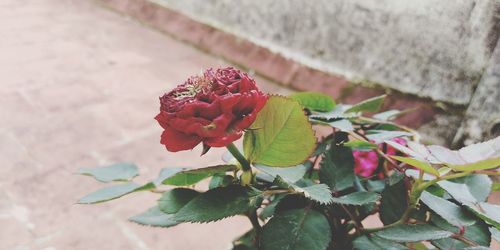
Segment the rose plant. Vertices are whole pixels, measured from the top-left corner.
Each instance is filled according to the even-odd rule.
[[[120,163],[103,167],[80,169],[79,174],[92,176],[102,182],[119,182],[84,196],[77,202],[84,204],[106,202],[137,191],[150,191],[161,194],[157,203],[150,209],[129,219],[134,223],[156,227],[171,227],[181,223],[206,223],[238,215],[248,216],[252,229],[233,242],[234,249],[428,249],[434,247],[440,249],[488,249],[492,239],[500,240],[500,206],[486,202],[490,193],[499,189],[499,185],[489,177],[499,175],[500,157],[500,138],[454,150],[434,145],[427,146],[419,143],[419,134],[411,129],[391,121],[405,111],[392,110],[379,112],[385,96],[375,97],[354,105],[336,104],[332,98],[321,93],[307,92],[293,94],[288,97],[261,93],[252,77],[238,70],[230,67],[206,70],[202,75],[192,77],[160,98],[160,112],[155,118],[164,130],[160,142],[171,152],[192,149],[199,144],[203,145],[202,156],[212,147],[226,147],[228,151],[224,154],[220,165],[197,168],[163,168],[156,179],[139,185],[131,180],[138,175],[138,167],[129,163]],[[313,128],[326,127],[330,132],[323,136],[315,135]],[[367,227],[367,218],[372,221],[380,219],[380,227]],[[208,179],[208,189],[202,190],[199,183]],[[241,150],[233,142],[243,137]]]

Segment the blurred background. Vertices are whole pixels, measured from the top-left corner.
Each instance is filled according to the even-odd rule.
[[[384,109],[416,109],[398,120],[402,123],[420,130],[424,142],[458,147],[498,136],[500,132],[500,2],[496,0],[433,1],[387,0],[340,0],[336,1],[278,0],[186,0],[182,1],[160,0],[1,0],[0,5],[0,232],[0,249],[229,249],[231,240],[252,226],[245,218],[236,217],[209,224],[187,224],[168,229],[149,228],[129,223],[125,219],[152,207],[158,196],[151,193],[138,193],[105,204],[88,206],[74,205],[78,198],[102,186],[92,179],[75,175],[76,169],[126,161],[138,163],[141,173],[140,182],[156,177],[161,168],[172,166],[200,167],[218,163],[223,150],[214,149],[201,158],[201,148],[175,154],[167,152],[159,142],[161,129],[153,119],[159,108],[158,97],[187,78],[205,68],[233,65],[251,73],[265,93],[287,94],[297,90],[313,90],[330,94],[339,102],[352,103],[384,93],[390,94]]]

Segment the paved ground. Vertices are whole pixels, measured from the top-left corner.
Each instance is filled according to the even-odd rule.
[[[0,223],[0,249],[227,249],[231,240],[251,226],[244,217],[231,218],[219,223],[199,225],[184,225],[166,230],[139,226],[125,221],[128,217],[141,212],[154,205],[157,196],[149,193],[141,193],[105,204],[91,206],[75,205],[75,200],[101,186],[92,179],[72,174],[80,167],[101,165],[119,161],[130,161],[138,163],[144,180],[155,177],[161,168],[168,166],[212,164],[218,162],[220,151],[214,150],[204,157],[199,157],[200,149],[177,154],[167,153],[159,143],[160,128],[153,119],[158,109],[158,96],[203,68],[221,66],[229,63],[210,56],[105,8],[91,1],[45,0],[36,1],[20,0],[1,0],[0,5]],[[257,78],[262,88],[269,92],[287,92],[287,90]]]
[[[138,193],[106,204],[87,206],[73,204],[78,198],[102,186],[92,179],[72,174],[80,167],[96,166],[121,161],[135,162],[140,166],[142,182],[154,178],[161,168],[168,166],[201,166],[219,162],[220,150],[212,150],[207,156],[199,157],[200,149],[174,154],[167,152],[159,143],[160,128],[153,119],[158,109],[158,96],[181,82],[188,76],[208,67],[224,66],[229,63],[208,55],[103,7],[92,1],[64,0],[1,0],[0,5],[0,224],[0,249],[229,249],[231,239],[246,231],[251,226],[245,218],[237,217],[211,224],[183,225],[169,229],[143,227],[127,222],[126,218],[141,212],[154,205],[158,196],[150,193]],[[289,91],[257,77],[259,85],[267,92],[285,93]]]

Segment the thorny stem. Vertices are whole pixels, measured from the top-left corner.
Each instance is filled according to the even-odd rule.
[[[344,211],[347,213],[351,220],[352,221],[354,222],[354,225],[358,234],[363,230],[363,226],[358,220],[348,209],[345,205],[341,204],[340,204]]]
[[[469,245],[474,247],[478,247],[479,245],[475,242],[467,238],[462,235],[458,234],[453,234],[455,235],[451,236],[453,238],[461,241]]]

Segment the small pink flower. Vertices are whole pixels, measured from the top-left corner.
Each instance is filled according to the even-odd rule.
[[[354,161],[355,165],[354,166],[354,172],[358,175],[364,177],[369,177],[373,175],[376,171],[378,166],[379,161],[379,157],[375,151],[353,151]],[[387,144],[386,154],[391,155],[396,155],[398,151],[394,148],[388,145]],[[395,138],[391,140],[402,145],[406,145],[406,140],[401,138]],[[379,149],[383,149],[384,144],[379,144]]]
[[[354,151],[353,154],[355,163],[354,170],[355,174],[360,175],[358,176],[368,177],[372,175],[375,171],[377,169],[378,163],[378,157],[376,152],[374,151]]]

